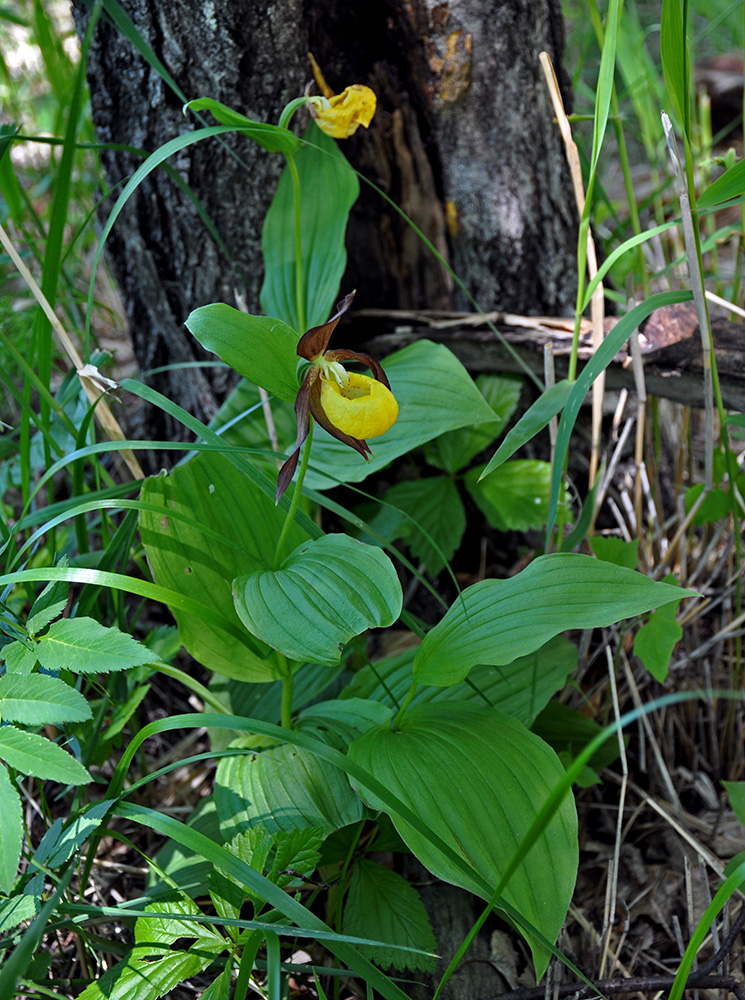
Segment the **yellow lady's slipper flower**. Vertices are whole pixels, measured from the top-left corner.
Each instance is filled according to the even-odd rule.
[[[376,95],[368,86],[357,84],[351,85],[338,95],[328,86],[312,53],[308,53],[316,82],[323,96],[310,96],[307,100],[308,108],[318,127],[326,134],[333,138],[348,138],[362,125],[368,128],[376,110]]]
[[[332,436],[355,449],[367,460],[371,452],[366,439],[384,434],[396,421],[399,407],[380,364],[369,355],[343,349],[326,351],[329,340],[341,317],[352,304],[354,291],[337,305],[337,312],[324,324],[306,332],[297,344],[297,354],[312,363],[297,394],[295,405],[297,436],[295,449],[280,469],[277,486],[277,502],[287,489],[297,466],[300,450],[308,434],[311,416]],[[361,362],[371,370],[374,377],[347,372],[341,363],[346,360]]]

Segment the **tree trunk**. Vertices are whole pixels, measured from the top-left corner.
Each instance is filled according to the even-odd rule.
[[[408,214],[451,264],[484,309],[559,315],[571,309],[574,290],[575,215],[564,157],[537,57],[546,48],[558,68],[563,40],[559,0],[371,0],[364,4],[314,0],[192,2],[188,0],[123,0],[122,6],[142,38],[188,98],[211,96],[255,119],[275,123],[284,104],[302,93],[311,74],[305,52],[312,50],[335,91],[352,82],[369,83],[379,96],[378,111],[371,127],[342,144],[350,161]],[[221,251],[184,190],[162,169],[155,170],[133,195],[108,239],[108,257],[124,296],[137,359],[143,370],[205,357],[182,325],[191,309],[219,299],[234,304],[236,291],[255,312],[262,278],[261,225],[283,163],[243,137],[230,135],[187,147],[169,161],[212,219],[226,250]],[[348,232],[348,271],[343,288],[357,287],[357,308],[465,308],[466,300],[411,228],[365,183]],[[195,126],[194,116],[182,116],[182,100],[114,25],[99,22],[87,67],[94,120],[101,142],[130,145],[149,152]],[[225,372],[188,369],[160,374],[150,383],[202,419],[211,417],[228,388]],[[111,149],[101,154],[111,186],[131,175],[143,159]],[[179,438],[179,428],[149,413],[147,431]],[[80,28],[88,16],[82,0],[76,0]],[[101,213],[105,218],[119,186]]]

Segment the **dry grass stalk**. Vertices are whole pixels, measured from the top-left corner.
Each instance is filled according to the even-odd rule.
[[[541,52],[539,57],[549,91],[565,149],[565,153],[570,170],[578,216],[582,217],[585,206],[585,197],[580,160],[577,147],[572,137],[571,127],[565,112],[557,80],[550,57],[547,52]],[[589,487],[592,488],[598,471],[605,383],[604,372],[593,382],[592,424]],[[604,294],[603,285],[600,281],[591,298],[592,343],[595,351],[601,346],[604,336]],[[588,227],[587,244],[587,270],[590,281],[596,276],[598,268],[594,240],[591,231]]]

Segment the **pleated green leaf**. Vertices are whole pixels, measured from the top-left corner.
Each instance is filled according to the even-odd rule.
[[[316,827],[322,828],[325,836],[367,815],[363,804],[352,790],[346,777],[339,769],[309,752],[286,744],[268,746],[259,744],[252,752],[225,758],[218,765],[214,794],[223,838],[228,839],[252,827],[260,826],[271,832]]]
[[[384,726],[369,731],[350,747],[349,757],[369,771],[437,832],[474,869],[471,879],[424,836],[395,813],[391,814],[396,828],[412,852],[435,875],[488,899],[555,783],[561,778],[564,769],[550,747],[512,718],[496,710],[455,703],[410,707],[397,731]],[[550,942],[555,941],[564,921],[576,879],[578,855],[575,803],[566,798],[508,884],[502,898]],[[539,977],[545,969],[550,953],[533,934],[526,933]],[[360,787],[360,794],[373,808],[386,808],[374,795]]]
[[[339,286],[346,264],[345,234],[350,211],[359,194],[359,181],[334,139],[326,136],[312,121],[302,138],[313,145],[304,145],[293,158],[298,177],[300,193],[300,235],[303,317],[299,316],[296,290],[297,258],[295,238],[295,198],[293,178],[289,167],[285,167],[264,222],[262,241],[265,275],[260,294],[261,307],[267,315],[279,317],[300,333],[325,322],[332,313],[339,294]]]
[[[233,580],[235,606],[241,621],[253,635],[290,658],[332,666],[339,662],[343,647],[351,638],[371,627],[389,626],[397,619],[401,611],[402,593],[395,569],[389,557],[378,547],[366,545],[342,534],[330,534],[300,545],[284,562],[279,570],[260,570]]]
[[[485,580],[466,589],[434,629],[425,636],[414,660],[414,676],[419,682],[446,686],[462,681],[475,664],[505,664],[538,648],[554,636],[568,629],[582,629],[606,626],[684,597],[694,596],[695,592],[651,580],[640,573],[577,553],[554,553],[539,557],[516,576],[505,580]]]
[[[496,667],[485,664],[476,665],[465,680],[448,687],[419,685],[411,705],[447,701],[469,702],[477,706],[492,705],[529,727],[555,693],[562,689],[577,665],[577,648],[562,636],[556,636],[539,649],[510,663]],[[364,667],[356,673],[348,686],[341,692],[339,704],[345,705],[347,700],[371,700],[393,709],[403,702],[411,685],[412,667],[416,648],[402,654]]]
[[[196,659],[215,672],[247,682],[267,682],[278,676],[278,667],[270,648],[246,633],[232,603],[231,579],[242,574],[272,566],[276,542],[284,520],[284,512],[220,454],[204,452],[166,476],[145,480],[140,498],[163,509],[163,514],[142,510],[140,517],[140,532],[154,577],[159,583],[203,603],[236,628],[231,632],[192,614],[174,609],[183,644]],[[291,527],[288,541],[293,548],[308,537],[296,523]]]
[[[395,424],[380,437],[369,439],[373,454],[368,463],[356,452],[318,428],[314,438],[311,454],[311,467],[306,481],[311,488],[328,489],[338,481],[359,482],[400,456],[449,430],[487,422],[496,422],[498,418],[481,394],[465,368],[448,348],[422,339],[383,360],[383,367],[399,405],[399,415]],[[338,346],[345,346],[340,335]]]
[[[47,675],[37,674],[26,676],[8,674],[0,679],[0,720],[11,721],[31,726],[83,721],[92,717],[90,706],[82,694],[61,680]]]
[[[224,303],[215,303],[200,307],[190,313],[185,322],[186,327],[205,349],[212,352],[228,365],[251,382],[261,386],[270,394],[285,401],[294,402],[299,386],[297,370],[299,360],[296,351],[299,336],[297,332],[281,320],[263,316],[248,315]]]

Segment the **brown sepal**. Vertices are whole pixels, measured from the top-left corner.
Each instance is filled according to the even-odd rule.
[[[343,349],[328,351],[325,356],[328,361],[334,362],[346,360],[350,360],[357,361],[369,368],[373,373],[375,379],[381,382],[390,390],[390,384],[379,362],[367,354]]]
[[[310,400],[313,384],[318,381],[319,372],[317,368],[313,367],[308,372],[298,392],[295,402],[295,410],[297,425],[297,435],[295,449],[280,468],[277,483],[276,503],[278,503],[291,481],[297,466],[300,450],[308,435],[310,420],[309,412],[310,406]]]
[[[300,339],[297,345],[296,351],[299,356],[311,361],[315,360],[323,354],[329,342],[331,336],[342,315],[349,309],[356,293],[353,291],[337,304],[337,311],[326,323],[308,330]]]
[[[321,380],[317,379],[311,387],[309,400],[310,412],[317,423],[333,437],[356,450],[368,461],[368,457],[372,452],[365,440],[354,438],[341,431],[329,421],[321,405]]]

